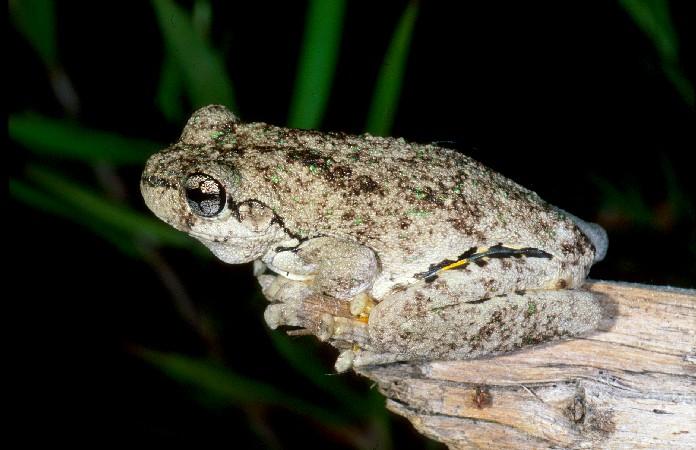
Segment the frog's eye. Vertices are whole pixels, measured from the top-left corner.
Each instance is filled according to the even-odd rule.
[[[200,173],[195,173],[188,176],[185,181],[184,186],[186,198],[190,208],[197,215],[204,217],[213,217],[219,214],[223,210],[226,200],[226,195],[225,190],[222,184],[214,178],[206,174]]]

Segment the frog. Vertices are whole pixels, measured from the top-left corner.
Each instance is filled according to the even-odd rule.
[[[263,314],[269,328],[285,327],[289,333],[314,335],[340,349],[335,367],[338,372],[366,366],[413,361],[451,360],[484,357],[592,333],[602,318],[601,300],[582,287],[593,264],[604,259],[609,241],[603,227],[583,220],[542,200],[540,196],[458,151],[433,144],[418,144],[398,138],[285,128],[260,122],[244,122],[223,105],[210,105],[194,111],[177,142],[149,157],[141,176],[140,189],[146,205],[161,220],[198,240],[223,262],[237,264],[253,262],[254,273],[269,304]]]

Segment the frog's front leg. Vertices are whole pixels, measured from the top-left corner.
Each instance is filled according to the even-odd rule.
[[[360,293],[365,291],[372,285],[378,272],[378,261],[373,251],[367,247],[351,242],[330,237],[318,237],[306,241],[296,247],[285,249],[281,248],[270,252],[262,258],[263,262],[273,271],[284,277],[292,280],[303,281],[315,291],[331,297],[342,299],[349,299]]]
[[[367,293],[374,280],[378,270],[378,263],[374,253],[369,248],[350,242],[328,237],[321,237],[309,240],[293,248],[281,248],[266,255],[263,260],[256,263],[256,274],[265,296],[271,303],[264,314],[267,324],[273,329],[283,325],[305,327],[321,339],[350,340],[352,336],[361,343],[366,333],[367,311],[372,302]],[[266,267],[278,275],[267,274]]]
[[[337,369],[345,369],[347,360],[356,366],[409,360],[464,359],[514,350],[524,346],[582,334],[596,328],[601,316],[601,308],[593,293],[580,290],[532,290],[513,292],[474,302],[462,295],[461,290],[451,288],[458,283],[448,283],[448,279],[459,277],[457,273],[444,273],[438,283],[418,283],[405,290],[388,295],[371,310],[368,324],[369,344],[356,351],[345,351],[339,359]]]

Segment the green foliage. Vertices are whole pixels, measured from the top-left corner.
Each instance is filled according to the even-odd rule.
[[[366,130],[375,135],[388,135],[391,130],[396,113],[406,66],[407,57],[418,11],[418,1],[411,1],[407,6],[396,28],[379,73],[367,121]]]
[[[194,108],[216,103],[225,105],[231,109],[236,110],[232,85],[221,58],[206,42],[199,32],[197,32],[190,17],[180,7],[170,0],[153,0],[153,4],[167,49],[169,56],[175,61],[183,78],[188,96]]]
[[[65,120],[52,119],[35,115],[20,115],[14,114],[9,116],[8,125],[8,130],[10,138],[21,144],[28,150],[41,155],[64,159],[70,159],[90,163],[106,162],[115,165],[142,165],[149,155],[161,147],[157,143],[143,139],[127,138],[117,134],[98,130],[89,129]]]
[[[330,425],[346,424],[347,419],[341,414],[313,404],[279,390],[273,386],[247,378],[233,372],[216,362],[206,359],[195,358],[173,353],[166,353],[142,349],[136,352],[144,359],[157,367],[173,379],[196,390],[200,393],[215,399],[223,399],[227,403],[239,405],[251,404],[279,406]]]
[[[693,222],[696,220],[696,211],[684,188],[678,182],[672,164],[663,156],[660,160],[660,170],[656,171],[656,175],[650,187],[660,192],[664,192],[665,196],[662,200],[663,209],[659,211],[658,206],[649,204],[644,193],[634,181],[628,181],[620,185],[611,182],[604,178],[594,176],[592,180],[601,194],[601,209],[611,214],[614,218],[637,227],[650,228],[663,228],[682,220]]]
[[[24,36],[38,54],[45,65],[52,67],[56,65],[58,58],[56,45],[55,20],[55,8],[53,0],[11,0],[9,3],[9,10],[13,22],[17,28]]]
[[[364,396],[349,389],[339,379],[327,375],[332,369],[326,367],[315,355],[293,342],[285,333],[275,332],[270,332],[271,340],[277,352],[299,373],[303,375],[315,385],[323,390],[327,395],[332,397],[341,403],[343,408],[357,416],[363,416],[369,409],[369,403],[366,404]],[[380,401],[380,409],[382,408]]]
[[[43,167],[30,166],[27,171],[27,176],[38,188],[34,188],[18,180],[10,180],[10,194],[23,201],[47,212],[69,218],[89,227],[93,231],[99,234],[106,233],[110,236],[118,235],[136,241],[142,241],[160,245],[191,249],[199,246],[183,233],[177,231],[152,217],[136,212],[129,207],[107,199],[104,195],[77,183],[57,172]]]
[[[307,13],[304,40],[298,63],[298,68],[294,92],[291,102],[288,121],[289,126],[297,128],[318,128],[324,115],[329,98],[339,52],[343,20],[346,4],[345,0],[311,0]]]
[[[679,39],[671,19],[667,0],[618,0],[637,25],[648,37],[653,43],[661,60],[663,70],[665,74],[675,87],[687,104],[694,106],[694,88],[692,82],[686,77],[679,64]]]

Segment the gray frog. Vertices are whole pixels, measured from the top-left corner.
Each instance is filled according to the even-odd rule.
[[[604,258],[608,240],[602,227],[581,220],[543,201],[539,196],[460,153],[432,145],[413,144],[400,139],[289,129],[261,123],[242,123],[224,106],[210,105],[192,114],[178,142],[151,157],[142,174],[141,191],[147,205],[160,219],[198,239],[227,264],[255,261],[255,273],[270,303],[264,317],[271,328],[286,325],[300,327],[341,349],[335,369],[397,361],[470,358],[591,331],[600,321],[601,306],[591,293],[577,289],[582,285],[593,263]]]

